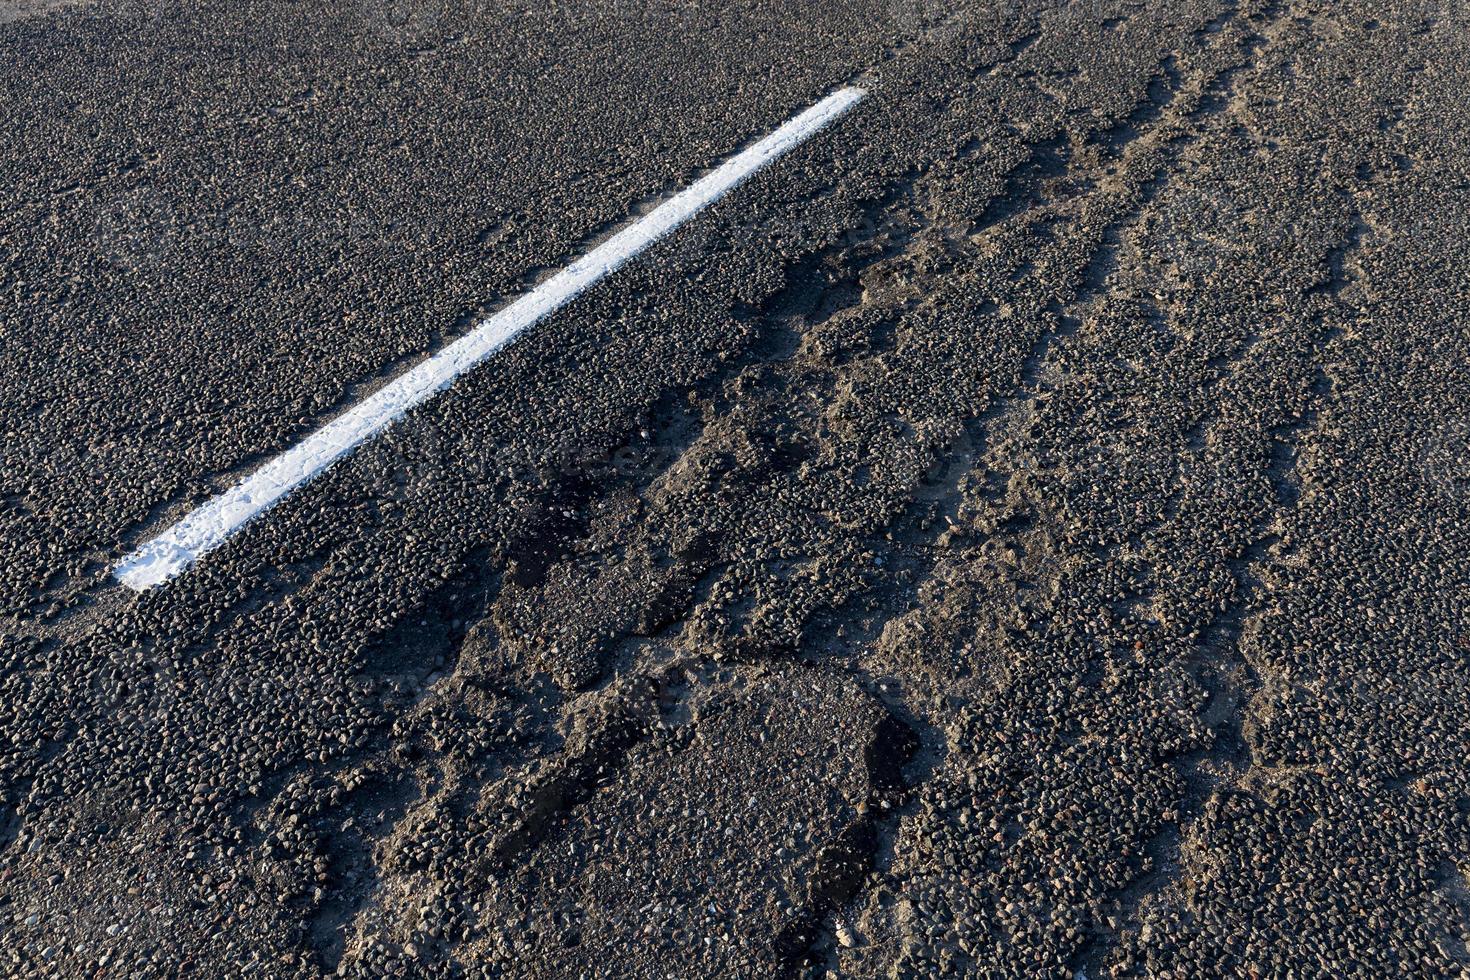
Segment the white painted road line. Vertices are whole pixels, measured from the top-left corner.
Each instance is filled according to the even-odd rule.
[[[435,355],[422,362],[267,463],[236,486],[201,505],[169,529],[124,558],[113,571],[117,580],[139,592],[171,580],[246,524],[400,418],[404,413],[439,393],[529,327],[554,312],[749,178],[841,117],[866,95],[860,88],[845,88],[822,100],[617,233]]]

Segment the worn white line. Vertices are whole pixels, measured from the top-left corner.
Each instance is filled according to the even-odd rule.
[[[860,88],[844,88],[819,102],[617,233],[435,355],[423,361],[266,464],[236,486],[216,496],[123,559],[113,571],[116,579],[139,592],[173,579],[252,520],[362,444],[383,431],[409,410],[439,393],[529,327],[553,313],[750,177],[842,116],[865,96]]]

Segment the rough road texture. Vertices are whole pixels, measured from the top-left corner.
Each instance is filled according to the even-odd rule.
[[[1470,12],[1454,0],[854,4],[601,2],[555,5],[44,2],[0,7],[3,209],[0,241],[0,972],[17,977],[1454,977],[1470,972],[1470,372]],[[136,597],[108,581],[111,560],[472,321],[483,305],[558,266],[614,222],[853,78],[871,91],[858,111],[294,497],[171,586]]]

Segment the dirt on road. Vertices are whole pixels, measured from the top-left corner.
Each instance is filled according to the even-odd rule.
[[[1470,13],[1454,0],[789,4],[420,5],[383,14],[202,1],[156,14],[102,5],[0,24],[7,206],[0,223],[0,874],[0,973],[17,977],[1445,977],[1470,976],[1470,245]],[[118,556],[550,270],[628,214],[842,83],[868,89],[861,107],[254,524],[174,584],[136,595],[109,578]]]

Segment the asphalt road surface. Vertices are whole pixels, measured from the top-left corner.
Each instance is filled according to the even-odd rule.
[[[1005,977],[1470,977],[1470,7],[1460,0],[842,0],[591,0],[541,4],[487,0],[0,0],[0,975],[19,977]],[[123,556],[722,160],[845,84],[866,89],[864,102],[161,587],[134,593],[111,576]]]

